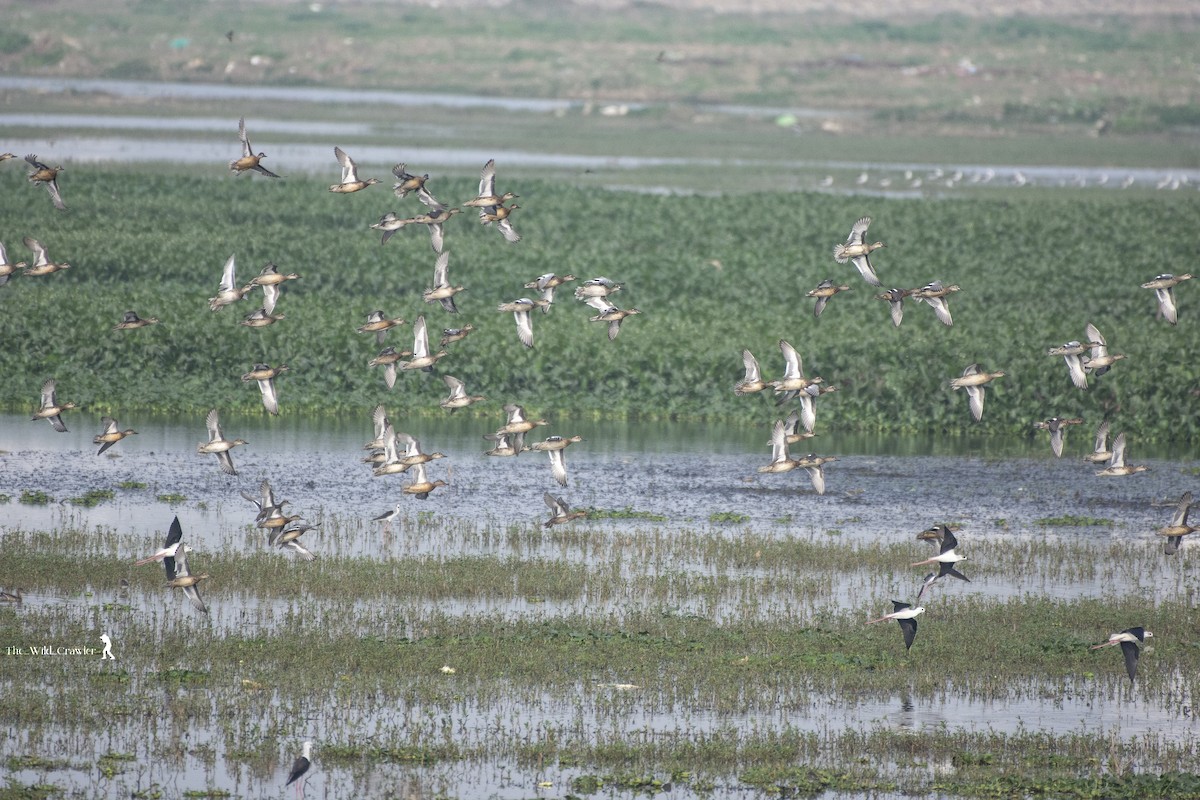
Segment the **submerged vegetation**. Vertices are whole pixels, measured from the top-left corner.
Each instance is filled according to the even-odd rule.
[[[1200,212],[1197,199],[1028,193],[939,202],[787,193],[752,193],[727,206],[706,197],[641,195],[511,179],[523,197],[520,244],[510,245],[469,218],[446,226],[452,274],[466,286],[456,317],[420,301],[434,265],[425,231],[402,231],[384,247],[367,225],[399,202],[384,190],[344,198],[329,194],[322,179],[293,176],[280,183],[92,168],[71,174],[69,214],[29,200],[34,187],[16,185],[0,196],[0,218],[12,220],[10,237],[36,234],[71,270],[38,278],[17,277],[1,288],[8,308],[5,324],[25,345],[0,351],[0,407],[28,411],[46,375],[58,376],[58,396],[94,413],[261,411],[259,397],[238,378],[257,360],[290,365],[276,383],[283,414],[363,413],[388,396],[380,372],[366,366],[379,347],[355,330],[376,307],[411,320],[424,312],[434,331],[470,321],[478,330],[437,365],[490,399],[460,413],[494,416],[503,402],[522,401],[531,411],[622,417],[722,419],[766,426],[777,411],[760,396],[735,397],[743,346],[755,353],[769,378],[782,372],[781,337],[797,346],[807,371],[840,389],[820,402],[821,428],[903,432],[979,430],[1025,436],[1031,421],[1055,414],[1113,418],[1132,440],[1200,437],[1200,417],[1190,413],[1196,385],[1186,363],[1166,354],[1200,349],[1200,308],[1186,283],[1178,288],[1179,326],[1155,319],[1154,294],[1137,286],[1177,260],[1176,237]],[[496,304],[527,293],[522,284],[547,271],[625,282],[620,302],[643,309],[612,343],[565,287],[550,314],[537,315],[533,350],[520,346],[510,315],[496,313]],[[887,242],[875,265],[887,285],[920,286],[934,279],[963,286],[951,299],[955,324],[948,329],[917,304],[896,330],[868,287],[828,253],[864,212],[874,216],[871,232]],[[278,310],[287,318],[261,331],[238,325],[256,298],[213,313],[206,307],[230,253],[247,281],[269,260],[303,277],[286,285]],[[1083,393],[1072,386],[1061,358],[1047,357],[1046,348],[1083,337],[1088,321],[1102,329],[1111,350],[1129,355]],[[972,361],[1008,374],[992,386],[982,424],[971,422],[965,398],[946,385]],[[410,414],[439,414],[444,388],[436,373],[400,376]],[[816,320],[805,292],[830,275],[852,285]],[[140,331],[110,330],[129,308],[164,321]],[[471,196],[473,182],[446,178],[433,187],[445,199]],[[398,347],[412,345],[407,325],[389,334]],[[12,170],[0,177],[17,185],[24,177]],[[45,326],[47,318],[70,319],[70,325]]]

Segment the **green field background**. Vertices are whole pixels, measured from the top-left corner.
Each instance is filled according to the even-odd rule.
[[[88,167],[65,173],[63,185],[71,210],[61,214],[11,165],[1,174],[0,233],[12,261],[29,257],[20,238],[37,237],[71,269],[40,278],[14,277],[1,291],[0,407],[17,413],[35,408],[42,380],[57,377],[60,397],[95,411],[195,412],[209,407],[253,411],[260,403],[239,378],[257,360],[291,366],[279,383],[284,414],[331,414],[399,401],[409,414],[436,413],[445,389],[437,374],[404,374],[391,394],[367,363],[379,348],[355,329],[374,308],[411,320],[424,312],[432,333],[469,322],[479,329],[436,367],[490,398],[476,413],[491,414],[503,402],[522,402],[534,413],[761,422],[779,413],[764,397],[734,397],[744,347],[757,354],[767,380],[782,374],[779,338],[795,344],[809,373],[840,389],[821,401],[821,429],[905,432],[960,431],[1017,432],[1048,416],[1109,417],[1143,440],[1197,436],[1196,307],[1191,282],[1178,286],[1179,325],[1156,319],[1154,295],[1138,285],[1163,271],[1184,272],[1194,248],[1185,235],[1200,216],[1200,200],[1097,192],[1012,191],[971,199],[915,200],[800,193],[758,193],[726,198],[641,194],[524,180],[501,182],[522,196],[514,221],[524,239],[514,246],[467,214],[452,218],[445,232],[452,282],[464,284],[457,317],[422,302],[435,260],[423,227],[403,229],[384,247],[369,226],[386,210],[417,214],[421,206],[378,187],[352,196],[332,196],[321,179],[292,177],[276,182],[254,178]],[[641,310],[611,343],[591,310],[562,289],[549,315],[535,315],[535,348],[520,346],[511,315],[496,312],[496,304],[533,293],[522,285],[545,272],[608,277],[627,285],[614,302]],[[919,287],[936,278],[963,288],[949,299],[956,324],[946,329],[924,305],[908,302],[904,324],[896,330],[875,290],[830,255],[855,218],[873,216],[869,237],[887,243],[873,258],[885,286]],[[207,307],[229,254],[237,254],[240,282],[248,282],[268,260],[303,277],[286,285],[277,309],[287,319],[258,331],[237,324],[258,305],[258,293],[215,314]],[[1072,386],[1061,358],[1046,356],[1046,348],[1083,337],[1085,324],[1093,321],[1124,360],[1083,393]],[[983,423],[970,420],[965,397],[947,383],[971,362],[1008,373],[989,390]],[[805,292],[827,276],[850,284],[817,320]],[[430,188],[450,204],[474,196],[474,181],[434,179]],[[111,330],[126,309],[163,319],[160,325],[127,333]],[[411,347],[409,326],[387,343]]]

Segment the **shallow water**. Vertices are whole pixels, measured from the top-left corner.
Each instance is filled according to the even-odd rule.
[[[837,529],[843,537],[868,540],[900,530],[920,530],[943,519],[998,535],[1046,535],[1035,520],[1068,515],[1112,518],[1112,528],[1072,530],[1071,534],[1124,540],[1161,526],[1171,513],[1152,504],[1171,502],[1196,481],[1183,473],[1197,462],[1171,447],[1154,450],[1131,443],[1131,461],[1150,465],[1150,471],[1125,478],[1097,478],[1094,466],[1081,461],[1089,436],[1069,437],[1066,456],[1056,460],[1041,440],[997,441],[981,438],[912,438],[827,435],[812,440],[814,451],[839,458],[825,467],[827,494],[817,497],[802,470],[780,475],[756,473],[769,460],[768,433],[749,427],[558,420],[540,431],[585,439],[567,450],[568,488],[553,482],[547,457],[534,451],[510,458],[486,457],[483,435],[503,424],[503,418],[393,419],[398,428],[418,437],[425,451],[446,454],[429,465],[430,478],[449,482],[424,502],[401,494],[405,475],[372,477],[361,446],[373,436],[369,418],[342,421],[221,417],[225,434],[250,441],[232,452],[238,476],[222,474],[214,457],[195,453],[205,431],[202,419],[121,419],[139,431],[97,458],[91,439],[101,425],[71,411],[66,417],[71,430],[63,435],[22,415],[0,415],[0,474],[14,499],[21,489],[44,491],[59,501],[132,480],[150,485],[146,490],[117,490],[117,501],[70,513],[82,522],[144,533],[162,529],[161,519],[145,519],[147,512],[169,513],[154,497],[173,493],[187,498],[179,509],[183,522],[201,526],[244,517],[251,507],[238,492],[254,493],[264,477],[310,522],[327,515],[366,522],[399,503],[440,516],[501,525],[536,521],[545,515],[542,493],[560,494],[573,506],[644,511],[666,516],[671,524],[705,525],[713,514],[732,512],[747,516],[750,530],[816,532]],[[5,525],[35,528],[59,524],[65,507],[13,504],[6,506]]]
[[[337,172],[329,153],[333,142],[352,148],[355,159],[365,167],[388,168],[399,160],[437,168],[472,169],[492,157],[518,168],[599,172],[618,188],[627,177],[654,167],[679,172],[681,183],[649,187],[660,191],[695,191],[686,176],[700,169],[731,169],[789,176],[787,185],[840,193],[917,197],[981,188],[1018,188],[1031,185],[1066,188],[1188,188],[1200,186],[1200,170],[1183,166],[1171,169],[1037,165],[811,160],[771,156],[754,159],[729,157],[717,151],[706,157],[649,157],[623,152],[592,154],[500,147],[429,147],[413,143],[447,140],[460,127],[451,114],[435,126],[401,119],[382,127],[340,122],[300,122],[257,117],[252,129],[269,140],[272,163],[285,172]],[[0,113],[0,127],[45,131],[39,136],[5,138],[11,152],[67,153],[74,162],[163,162],[175,164],[223,164],[236,155],[236,130],[227,118],[182,116]],[[493,97],[370,90],[0,76],[0,90],[46,93],[78,93],[142,99],[159,98],[186,101],[286,102],[291,105],[322,104],[435,108],[452,111],[479,109],[529,115],[583,113],[584,103],[574,100]],[[784,114],[799,118],[836,118],[848,112],[829,109],[789,109],[720,104],[694,104],[693,111],[702,114],[773,119]],[[613,104],[627,110],[644,110],[642,103]],[[315,136],[329,137],[328,144],[310,144]],[[393,147],[375,144],[380,139],[397,142]],[[172,133],[170,140],[156,134]]]
[[[549,432],[585,436],[568,450],[569,488],[558,488],[542,453],[489,459],[482,436],[502,421],[467,417],[401,420],[399,426],[448,456],[432,463],[429,474],[450,482],[424,502],[399,494],[403,476],[373,478],[361,459],[371,420],[310,420],[231,416],[222,420],[225,432],[251,442],[233,451],[238,477],[221,474],[213,457],[194,452],[205,431],[201,418],[121,419],[140,431],[98,458],[90,439],[100,426],[86,414],[72,412],[64,435],[23,415],[0,415],[0,481],[13,499],[3,507],[0,541],[71,524],[108,533],[123,559],[151,553],[175,513],[197,551],[255,552],[265,547],[252,529],[254,508],[238,492],[254,492],[263,477],[307,519],[333,523],[329,535],[305,537],[318,557],[451,557],[476,554],[574,565],[617,564],[635,587],[669,574],[680,586],[720,574],[729,582],[715,595],[629,593],[617,599],[583,594],[562,599],[457,596],[434,602],[416,596],[391,602],[264,598],[226,589],[207,591],[209,636],[238,631],[277,632],[302,617],[307,625],[400,635],[433,616],[514,620],[619,615],[632,604],[715,619],[807,622],[825,609],[852,608],[912,584],[918,571],[831,573],[814,564],[812,579],[828,582],[821,608],[810,608],[786,590],[759,592],[780,569],[770,564],[718,570],[698,556],[661,563],[628,552],[623,531],[661,531],[667,538],[689,529],[725,536],[782,536],[870,543],[910,542],[915,533],[940,520],[958,520],[974,582],[936,590],[978,598],[1116,596],[1133,591],[1178,599],[1198,588],[1185,560],[1146,556],[1138,568],[1063,578],[1072,565],[1042,563],[1018,580],[988,557],[988,542],[1061,538],[1143,547],[1171,511],[1154,503],[1171,501],[1195,483],[1192,458],[1171,449],[1130,448],[1151,471],[1123,479],[1100,478],[1080,458],[1090,436],[1068,437],[1066,457],[1055,460],[1042,440],[999,441],[981,438],[821,436],[818,449],[840,459],[827,467],[828,494],[818,497],[802,474],[758,475],[769,454],[764,430],[732,426],[555,421]],[[1122,691],[1107,700],[1089,681],[1032,683],[1000,700],[971,697],[947,682],[945,693],[931,698],[838,696],[815,685],[788,690],[773,711],[716,712],[701,698],[678,696],[670,683],[627,689],[580,683],[557,692],[474,699],[469,676],[443,678],[462,698],[449,706],[310,697],[304,708],[252,712],[236,724],[269,727],[283,719],[307,718],[305,731],[287,731],[288,740],[379,736],[483,748],[499,742],[657,740],[686,742],[707,734],[744,730],[827,734],[845,729],[1103,733],[1127,739],[1154,734],[1185,742],[1198,738],[1189,679],[1162,697]],[[142,718],[116,717],[98,742],[67,725],[5,729],[4,752],[58,755],[84,767],[16,774],[28,784],[43,779],[107,797],[159,784],[173,793],[206,785],[253,797],[277,794],[287,765],[256,775],[235,757],[215,711],[207,719],[154,723],[172,737],[167,757]],[[308,797],[411,791],[414,796],[517,797],[562,796],[586,769],[508,761],[350,767],[323,764],[309,782]],[[94,586],[71,596],[35,594],[26,601],[28,613],[53,612],[65,639],[92,626],[101,605],[118,602],[155,625],[191,629],[197,623],[162,592]],[[508,526],[538,526],[547,513],[540,496],[548,490],[574,505],[655,512],[668,520],[588,521],[585,541],[506,537]],[[369,519],[398,503],[448,523],[443,536],[385,535]],[[130,480],[146,482],[147,489],[116,489],[117,499],[81,509],[60,501]],[[135,755],[127,770],[95,785],[95,754],[111,750]],[[1046,529],[1037,519],[1070,514],[1113,519],[1112,527]],[[46,491],[59,501],[43,507],[21,504],[15,497],[25,489]],[[745,797],[747,791],[732,780],[704,797]],[[745,513],[745,524],[712,523],[710,514]],[[168,492],[187,498],[174,506],[155,498]],[[167,702],[178,691],[148,682]],[[701,796],[680,785],[672,796]],[[148,680],[133,672],[134,690]]]

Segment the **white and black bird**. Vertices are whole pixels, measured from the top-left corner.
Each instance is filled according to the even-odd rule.
[[[181,547],[188,552],[192,549],[182,543],[182,529],[177,516],[176,516],[170,526],[162,548],[150,556],[134,561],[134,566],[140,566],[157,561],[163,562],[167,559],[172,559],[170,568],[168,572],[168,578],[174,570],[174,557]]]
[[[312,745],[312,741],[305,741],[302,746],[302,754],[295,759],[285,785],[285,787],[295,782],[305,775],[311,767]]]
[[[403,513],[401,504],[397,504],[394,508],[377,516],[372,518],[372,522],[383,522],[386,528],[390,530],[392,523],[401,519]]]
[[[871,620],[866,624],[873,624],[888,620],[896,620],[901,628],[905,645],[906,651],[910,649],[917,633],[917,622],[915,618],[926,611],[923,606],[912,607],[909,603],[893,600],[894,611],[879,618]]]
[[[948,564],[952,566],[961,561],[966,560],[965,556],[960,555],[955,552],[958,542],[952,530],[947,526],[939,526],[941,530],[941,537],[939,545],[939,553],[935,556],[912,564],[911,566],[919,566],[931,564]]]
[[[1135,680],[1138,662],[1140,655],[1140,646],[1144,644],[1145,639],[1151,638],[1154,634],[1139,626],[1126,629],[1119,633],[1112,634],[1106,642],[1090,647],[1093,650],[1116,645],[1120,645],[1123,652],[1127,673],[1131,682]]]
[[[950,576],[969,583],[970,579],[956,569],[953,563],[947,562],[941,562],[937,572],[932,572],[924,577],[921,588],[918,593],[917,600],[919,602],[924,593],[929,590],[940,580],[945,577]]]

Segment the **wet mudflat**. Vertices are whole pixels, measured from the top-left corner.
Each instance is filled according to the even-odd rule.
[[[931,775],[953,774],[960,750],[1049,736],[1067,754],[1101,746],[1153,769],[1194,769],[1193,680],[1185,615],[1197,589],[1188,548],[1168,560],[1152,532],[1170,517],[1168,503],[1193,484],[1195,462],[1169,450],[1134,454],[1152,469],[1127,479],[1098,478],[1082,460],[1082,436],[1060,461],[1042,443],[820,436],[820,452],[839,455],[827,468],[828,494],[817,496],[802,473],[758,475],[768,449],[760,431],[736,427],[555,421],[552,432],[585,437],[568,451],[569,487],[556,486],[543,453],[493,459],[482,455],[491,419],[412,420],[401,426],[444,455],[429,470],[450,483],[423,502],[399,494],[404,476],[372,477],[362,459],[368,421],[310,422],[229,417],[225,432],[251,441],[234,452],[239,476],[226,476],[194,449],[204,430],[199,420],[147,420],[132,437],[98,459],[80,420],[61,436],[20,416],[0,417],[0,468],[10,497],[0,529],[0,582],[27,588],[25,603],[2,609],[6,646],[68,648],[63,654],[7,656],[0,663],[9,720],[4,755],[45,759],[12,763],[14,779],[101,796],[158,788],[169,794],[201,789],[274,797],[302,740],[318,742],[308,797],[379,790],[421,797],[563,797],[606,775],[611,796],[634,792],[638,770],[670,783],[662,764],[704,765],[708,774],[674,781],[677,796],[746,796],[761,749],[824,769],[843,770],[872,736],[882,748],[870,787],[926,785]],[[913,651],[905,655],[895,626],[861,624],[914,595],[925,569],[908,565],[933,553],[914,534],[941,520],[957,522],[970,583],[935,587]],[[263,477],[322,533],[304,537],[319,560],[309,565],[268,546],[240,489],[253,493]],[[162,587],[161,568],[129,565],[155,549],[176,513],[194,550],[191,565],[213,575],[203,587],[208,617]],[[1159,637],[1130,688],[1117,654],[1086,647],[1135,621],[1155,626]],[[628,514],[545,530],[542,492],[561,494],[573,505]],[[102,631],[113,636],[115,662],[68,649],[99,646]],[[114,497],[90,508],[69,502],[95,489],[113,489]],[[930,751],[916,759],[893,751],[909,735]],[[370,519],[398,503],[404,514],[388,529]],[[22,503],[22,491],[52,496],[47,505]],[[30,694],[47,681],[64,687],[53,697]],[[629,750],[624,769],[612,766],[613,749]],[[680,756],[713,747],[709,758]]]

